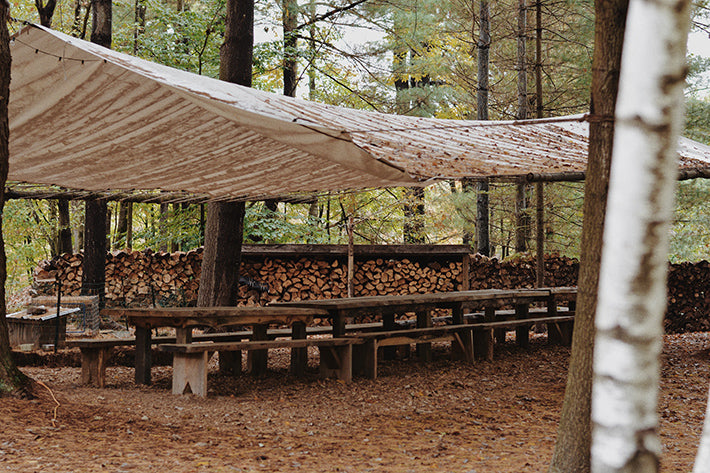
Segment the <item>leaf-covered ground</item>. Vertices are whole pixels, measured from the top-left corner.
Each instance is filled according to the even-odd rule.
[[[411,360],[388,361],[380,366],[380,376],[376,381],[357,379],[349,386],[335,380],[319,380],[314,374],[305,379],[294,379],[286,375],[287,353],[276,351],[270,358],[271,373],[264,378],[210,376],[211,395],[206,399],[170,395],[171,367],[154,367],[152,387],[135,387],[131,368],[115,367],[108,368],[109,386],[104,389],[78,387],[79,368],[30,367],[22,370],[48,387],[39,386],[39,398],[33,401],[3,399],[0,403],[0,471],[45,472],[238,472],[263,471],[346,472],[544,472],[552,453],[564,388],[569,349],[545,346],[542,339],[536,339],[529,350],[520,350],[511,343],[499,350],[495,361],[467,365],[446,360],[446,347],[439,347],[437,360],[426,366]],[[664,446],[663,471],[688,473],[691,469],[702,425],[708,386],[710,338],[706,333],[666,336],[660,404],[661,436]]]

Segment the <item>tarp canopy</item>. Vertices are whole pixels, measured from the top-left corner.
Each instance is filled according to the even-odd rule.
[[[530,173],[553,174],[581,172],[586,169],[588,124],[581,115],[552,120],[516,122],[488,122],[410,117],[336,107],[252,89],[171,68],[126,55],[33,24],[25,27],[11,40],[12,70],[10,105],[10,157],[9,180],[85,190],[144,190],[185,191],[215,199],[255,199],[301,192],[317,192],[423,184],[438,178],[520,176]],[[683,138],[680,145],[681,169],[710,170],[710,147]]]

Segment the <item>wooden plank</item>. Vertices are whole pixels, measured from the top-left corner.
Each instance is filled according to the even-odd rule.
[[[364,339],[358,336],[353,337],[317,339],[296,339],[255,341],[233,342],[194,342],[190,344],[164,344],[157,347],[162,351],[177,353],[198,353],[207,351],[252,350],[264,350],[276,348],[287,348],[315,346],[338,346],[353,345],[363,343]]]
[[[430,258],[434,257],[439,258],[455,258],[471,253],[471,248],[467,245],[411,245],[402,244],[398,245],[355,245],[355,252],[358,258],[406,256],[412,259]],[[242,245],[243,259],[270,257],[299,259],[305,255],[312,257],[317,256],[324,256],[347,257],[347,245],[313,244],[272,244],[268,245]]]
[[[92,385],[101,388],[105,387],[105,380],[106,382],[105,372],[108,360],[114,347],[86,347],[81,349],[81,385]]]
[[[295,347],[291,349],[290,368],[291,374],[298,377],[302,377],[305,373],[308,361],[308,347]],[[292,328],[292,339],[306,339],[307,335],[305,323],[295,323]]]
[[[135,380],[136,384],[142,384],[151,385],[151,379],[152,357],[151,348],[152,343],[151,338],[151,332],[150,328],[140,327],[136,327],[135,375]]]
[[[516,342],[519,346],[524,347],[529,347],[529,332],[532,325],[520,325],[516,326]],[[515,315],[516,319],[520,320],[529,318],[529,304],[516,304],[515,309]]]
[[[420,360],[424,362],[431,362],[433,358],[432,347],[430,342],[425,343],[417,343],[417,355]],[[432,320],[431,313],[428,309],[424,311],[419,311],[416,313],[417,323],[418,328],[432,328]]]
[[[260,376],[265,374],[267,370],[268,356],[268,351],[264,349],[259,349],[253,348],[248,352],[247,359],[247,369],[253,376]],[[267,325],[254,325],[253,330],[254,334],[252,340],[256,342],[268,340],[267,329]]]
[[[172,390],[173,394],[185,394],[190,392],[198,396],[206,397],[207,393],[207,364],[209,355],[206,351],[201,353],[186,353],[176,354],[173,358],[173,377]]]

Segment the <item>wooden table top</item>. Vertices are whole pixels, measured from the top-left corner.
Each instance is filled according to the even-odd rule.
[[[297,307],[320,308],[331,310],[340,310],[427,305],[444,307],[450,305],[468,302],[486,301],[540,299],[555,295],[571,295],[576,294],[576,288],[571,287],[559,288],[520,289],[496,289],[457,291],[437,293],[398,295],[388,295],[353,297],[334,299],[309,300],[273,303],[267,307]]]
[[[195,327],[219,327],[231,325],[243,325],[276,324],[291,325],[297,322],[309,323],[314,317],[324,317],[329,314],[325,309],[298,307],[253,306],[242,306],[240,307],[171,307],[149,308],[119,308],[105,309],[101,311],[102,315],[113,317],[126,317],[129,324],[144,327],[174,327],[178,328]]]

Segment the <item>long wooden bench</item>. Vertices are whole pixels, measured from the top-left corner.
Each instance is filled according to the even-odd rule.
[[[399,330],[367,333],[358,333],[353,335],[364,342],[357,344],[354,360],[353,373],[375,380],[377,376],[378,352],[380,347],[416,344],[425,346],[433,342],[448,341],[452,342],[452,356],[470,362],[475,358],[493,360],[494,332],[500,329],[516,329],[517,333],[527,332],[534,324],[547,324],[549,333],[557,331],[571,332],[571,327],[566,327],[574,321],[574,316],[565,315],[563,316],[541,317],[513,320],[496,321]],[[428,352],[423,350],[425,362],[428,357]]]
[[[207,394],[207,381],[208,363],[211,353],[218,351],[266,350],[276,348],[288,348],[295,349],[313,346],[318,347],[320,354],[320,374],[324,377],[334,376],[346,383],[352,381],[353,351],[353,345],[364,343],[360,337],[348,337],[346,338],[327,338],[285,339],[261,341],[221,342],[195,342],[184,344],[163,344],[159,346],[159,350],[173,353],[173,375],[172,390],[173,394],[185,394],[190,392],[204,398]]]
[[[82,339],[66,340],[67,348],[79,348],[81,352],[81,384],[104,387],[106,380],[105,372],[113,350],[118,347],[136,346],[136,337],[127,337],[111,339]],[[233,342],[252,339],[253,334],[252,330],[221,333],[193,334],[193,341]],[[345,325],[347,330],[362,332],[381,330],[383,322],[372,322],[374,323],[352,324]],[[281,337],[291,337],[291,328],[274,328],[267,331],[267,338],[271,340]],[[332,333],[332,326],[315,326],[306,328],[307,335],[326,335]],[[158,336],[151,339],[152,345],[171,344],[176,343],[176,336]]]
[[[81,352],[81,384],[88,385],[94,385],[98,387],[104,387],[106,381],[105,370],[114,348],[125,346],[136,346],[136,337],[125,337],[127,338],[103,339],[83,339],[67,340],[66,345],[70,348],[79,348]],[[251,337],[251,331],[241,331],[237,332],[202,334],[196,334],[193,338],[197,341],[218,341],[222,342],[239,341]],[[166,336],[159,336],[152,339],[152,344],[157,345],[176,342],[176,337]]]

